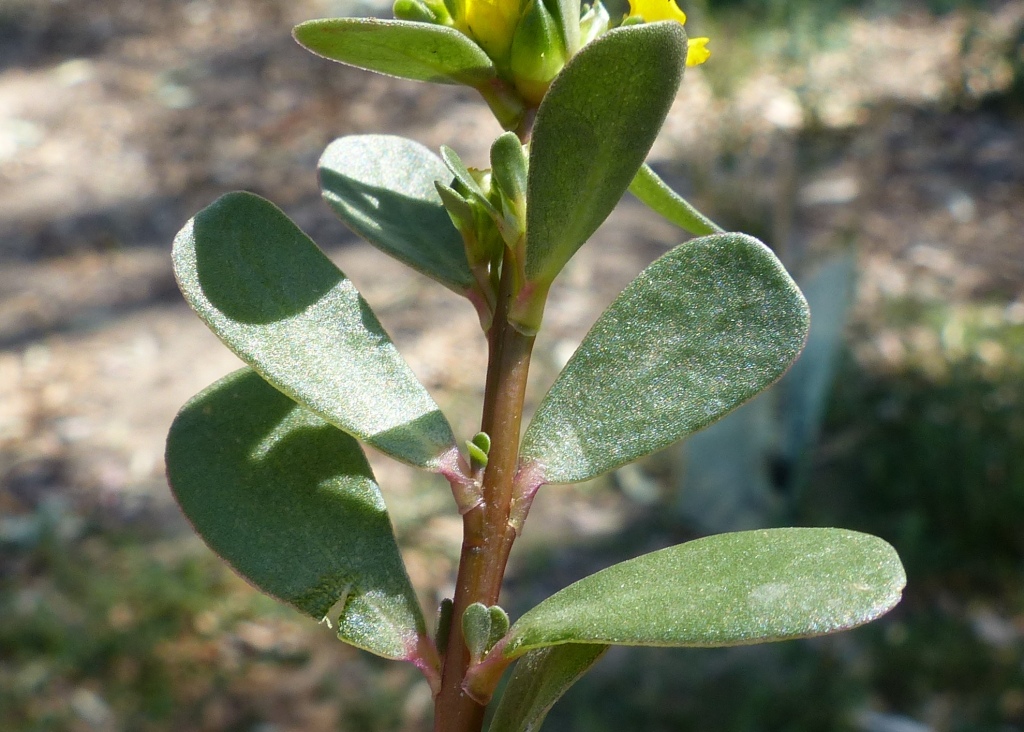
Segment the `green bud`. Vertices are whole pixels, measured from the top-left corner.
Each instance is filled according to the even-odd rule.
[[[472,443],[486,455],[489,454],[491,444],[491,440],[488,434],[484,432],[478,432],[472,439]]]
[[[468,606],[463,614],[462,623],[464,639],[472,661],[476,663],[493,648],[495,644],[507,634],[510,626],[510,621],[506,612],[498,604],[488,607],[478,602]]]
[[[477,469],[486,467],[488,463],[488,458],[491,442],[489,435],[483,432],[479,432],[474,436],[472,440],[466,442],[467,447],[473,464],[473,467]]]
[[[516,88],[529,103],[539,105],[551,82],[563,67],[567,59],[563,35],[553,16],[541,0],[530,0],[514,35],[511,54],[511,69]]]
[[[396,19],[434,24],[438,22],[437,14],[422,0],[395,0],[393,7],[393,14]]]
[[[440,25],[453,26],[453,17],[450,12],[448,5],[444,0],[423,0],[424,4],[429,8],[436,18],[435,23]]]
[[[503,197],[518,207],[525,207],[526,199],[526,154],[521,143],[514,132],[507,132],[496,139],[491,147],[491,176]]]
[[[489,649],[489,645],[491,635],[492,619],[488,607],[478,602],[468,606],[464,612],[462,619],[463,636],[472,661],[477,663]]]
[[[473,441],[467,441],[466,446],[470,456],[472,469],[478,469],[486,467],[488,463],[488,453],[479,446]]]

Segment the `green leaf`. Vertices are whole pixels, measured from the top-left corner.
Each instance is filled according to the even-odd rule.
[[[479,86],[494,78],[496,72],[491,60],[484,51],[465,35],[450,27],[409,21],[368,18],[335,18],[307,21],[294,28],[293,35],[300,44],[317,55],[349,65],[393,76],[421,81]]]
[[[614,208],[643,162],[662,125],[683,76],[687,38],[678,22],[661,22],[615,29],[581,49],[554,80],[538,111],[530,149],[525,273],[529,281],[550,283],[574,253],[588,239]]]
[[[386,658],[411,660],[415,656],[418,638],[424,635],[424,619],[404,567],[380,491],[358,443],[286,397],[246,368],[219,381],[191,400],[176,417],[168,437],[166,458],[169,482],[185,514],[208,545],[253,585],[319,621],[325,618],[339,602],[338,638]]]
[[[711,423],[776,381],[797,356],[808,332],[808,310],[801,294],[776,257],[756,239],[742,234],[723,234],[692,240],[670,251],[643,271],[601,316],[542,401],[524,437],[521,453],[524,464],[533,463],[543,483],[569,483],[587,480],[664,447]]]
[[[787,528],[716,535],[658,551],[610,567],[565,588],[523,615],[512,627],[503,654],[510,659],[535,648],[568,643],[706,647],[739,645],[821,635],[854,627],[879,617],[897,604],[907,578],[894,548],[879,538],[848,530],[815,528]]]
[[[332,424],[393,457],[419,467],[439,471],[458,453],[449,424],[407,365],[368,306],[345,275],[276,206],[253,194],[239,192],[224,196],[193,218],[175,238],[173,257],[175,273],[186,300],[226,345],[282,392]]]
[[[518,661],[497,707],[487,732],[534,732],[539,729],[551,707],[579,678],[595,664],[607,649],[607,645],[566,644],[546,647],[528,652]]]
[[[323,195],[334,211],[352,230],[383,251],[460,294],[464,294],[474,286],[475,281],[467,263],[463,239],[452,223],[435,187],[435,181],[449,181],[452,177],[440,158],[422,145],[404,138],[385,135],[356,135],[340,138],[327,147],[318,164]]]
[[[629,186],[630,192],[651,209],[672,223],[690,233],[699,236],[723,232],[720,227],[701,213],[687,201],[669,187],[648,165],[644,163]]]

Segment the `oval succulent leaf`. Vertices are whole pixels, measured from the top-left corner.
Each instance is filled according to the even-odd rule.
[[[799,353],[808,332],[809,316],[803,296],[775,256],[758,240],[740,233],[703,237],[678,246],[649,266],[627,287],[598,320],[538,408],[524,438],[520,455],[544,483],[571,483],[589,479],[662,448],[710,424],[778,379]]]
[[[548,712],[558,699],[597,662],[607,649],[607,645],[566,644],[535,649],[525,654],[517,663],[495,711],[488,732],[536,732],[541,726]]]
[[[503,654],[510,659],[536,648],[567,643],[705,647],[739,645],[827,634],[866,623],[889,611],[899,600],[907,578],[894,548],[879,538],[853,531],[818,528],[788,528],[716,535],[661,550],[610,567],[565,588],[523,615],[511,628]]]
[[[440,158],[422,145],[402,137],[383,135],[355,135],[337,139],[327,147],[318,164],[323,196],[335,212],[352,230],[383,251],[460,294],[464,294],[476,284],[466,258],[464,243],[441,202],[435,183],[450,180],[451,175]]]
[[[175,273],[186,300],[222,341],[268,381],[291,398],[335,426],[404,462],[438,472],[457,448],[448,422],[410,369],[370,309],[349,280],[283,212],[261,197],[241,192],[226,195],[194,217],[175,239],[173,257]]]
[[[294,28],[293,35],[300,44],[317,55],[352,66],[397,77],[422,81],[478,86],[494,78],[496,72],[491,60],[480,47],[459,31],[445,26],[410,21],[369,18],[335,18],[307,21]]]
[[[532,139],[529,162],[526,254],[525,269],[527,280],[549,284],[575,252],[609,215],[638,171],[662,125],[682,79],[687,40],[680,24],[663,22],[614,29],[581,49],[554,80],[538,111]]]
[[[166,457],[169,481],[181,508],[207,544],[256,587],[320,621],[338,604],[337,631],[340,639],[387,658],[413,660],[418,640],[424,633],[424,621],[401,558],[379,488],[357,442],[277,391],[252,371],[244,369],[221,380],[191,400],[176,417],[168,437]]]

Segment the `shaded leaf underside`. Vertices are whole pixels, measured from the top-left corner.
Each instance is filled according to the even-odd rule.
[[[186,516],[210,547],[255,586],[320,621],[339,601],[338,636],[345,641],[387,658],[408,659],[424,629],[424,620],[404,568],[380,491],[357,441],[299,406],[246,368],[221,380],[191,400],[176,417],[169,434],[166,454],[169,482]]]

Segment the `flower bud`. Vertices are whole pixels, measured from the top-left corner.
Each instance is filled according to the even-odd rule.
[[[522,0],[464,0],[461,17],[456,17],[456,26],[476,41],[499,68],[507,67],[514,34],[519,23],[522,10]]]
[[[554,17],[541,0],[529,0],[528,4],[514,36],[511,52],[511,71],[517,90],[530,104],[539,105],[551,82],[563,67],[567,59],[563,35]]]
[[[422,0],[395,0],[393,7],[393,14],[396,19],[410,21],[429,23],[438,23],[438,18],[435,12]]]

